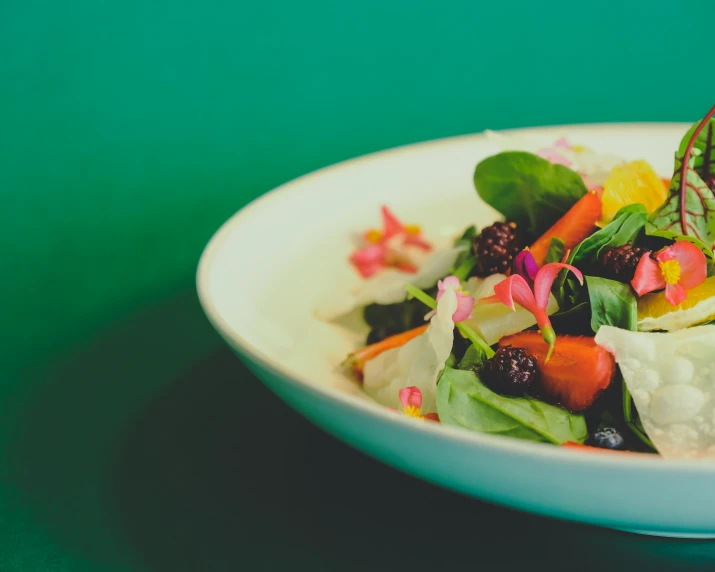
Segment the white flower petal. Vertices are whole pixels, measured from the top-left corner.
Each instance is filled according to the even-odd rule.
[[[403,346],[385,352],[365,363],[363,386],[366,392],[382,405],[398,409],[402,407],[399,398],[399,391],[405,387],[416,386],[421,390],[423,398],[422,413],[436,412],[436,386],[438,378],[452,350],[454,324],[451,318],[457,307],[457,297],[454,290],[447,290],[438,303],[436,313],[432,318],[430,324],[425,333],[415,338]]]

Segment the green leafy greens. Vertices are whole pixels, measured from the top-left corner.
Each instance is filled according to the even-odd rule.
[[[545,261],[546,264],[550,263],[559,262],[562,260],[565,252],[565,244],[563,240],[557,237],[551,238],[551,240],[548,252],[547,253]]]
[[[703,120],[694,125],[685,135],[675,156],[675,171],[670,183],[669,194],[663,206],[652,214],[649,223],[648,234],[676,240],[686,237],[699,246],[707,248],[712,259],[711,247],[715,233],[715,165],[713,165],[713,117],[715,110],[715,105]]]
[[[618,247],[627,244],[633,244],[643,232],[648,216],[645,207],[641,204],[632,204],[621,208],[610,223],[584,240],[575,247],[569,256],[568,263],[586,272],[594,272],[597,268],[599,256],[606,247]],[[566,272],[562,272],[554,287],[554,293],[561,307],[565,310],[586,302],[584,289],[575,278]]]
[[[608,325],[628,330],[635,331],[637,327],[637,300],[630,285],[600,277],[586,276],[585,279],[587,284],[591,310],[591,327],[595,333],[603,325]]]
[[[693,168],[710,189],[715,192],[715,119],[710,118],[697,135],[693,143],[693,149],[697,149],[699,153],[695,158]],[[683,138],[678,151],[678,155],[682,157],[686,154],[687,148],[690,141],[693,137],[701,122],[696,122],[688,131]]]
[[[664,205],[653,214],[650,220],[651,225],[649,234],[669,238],[679,235],[693,237],[705,244],[712,244],[715,230],[715,196],[694,168],[695,156],[691,156],[686,167],[684,167],[684,158],[676,156],[676,169],[670,184],[669,194]]]
[[[526,240],[535,239],[548,229],[579,199],[588,192],[580,175],[565,166],[554,164],[531,153],[510,151],[500,153],[483,160],[477,165],[474,175],[474,183],[478,193],[485,202],[500,212],[508,219],[517,223]]]
[[[645,207],[641,204],[633,204],[621,208],[616,215],[611,223],[587,238],[574,248],[569,258],[569,263],[580,268],[589,268],[595,266],[602,250],[608,247],[616,247],[628,244],[633,244],[645,226],[648,216]]]
[[[583,416],[572,414],[565,410],[534,399],[504,397],[493,392],[482,383],[474,371],[459,370],[446,368],[439,381],[437,392],[437,410],[442,423],[457,426],[484,433],[495,434],[532,441],[562,444],[567,441],[584,442],[587,437],[587,427]]]
[[[477,233],[477,228],[473,225],[466,229],[462,235],[454,242],[454,247],[462,249],[458,255],[454,263],[450,274],[456,276],[461,280],[466,280],[471,273],[476,264],[476,258],[473,253],[473,243]]]
[[[365,321],[370,328],[382,328],[391,335],[401,333],[424,324],[424,318],[425,312],[423,304],[416,300],[409,299],[402,302],[387,305],[377,304],[370,304],[363,309],[363,317]]]

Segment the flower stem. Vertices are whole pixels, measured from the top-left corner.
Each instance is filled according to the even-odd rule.
[[[472,328],[462,322],[454,324],[462,335],[483,351],[488,359],[494,356],[495,353],[482,337]],[[411,285],[406,285],[405,288],[409,298],[416,298],[432,310],[436,309],[437,305],[436,300],[420,289]]]
[[[549,325],[542,328],[541,333],[544,341],[549,344],[549,349],[545,358],[545,363],[547,363],[550,359],[554,350],[556,341],[556,335],[553,326]]]
[[[422,290],[414,286],[410,285],[406,285],[404,290],[408,293],[408,298],[415,298],[424,304],[428,307],[433,310],[437,308],[437,303],[435,299],[430,296]]]
[[[462,323],[455,324],[457,328],[464,337],[470,340],[473,344],[481,349],[484,353],[487,359],[489,359],[495,355],[494,351],[478,333],[470,327]]]

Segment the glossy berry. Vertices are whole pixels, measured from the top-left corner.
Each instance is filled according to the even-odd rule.
[[[500,394],[514,396],[523,396],[539,382],[539,372],[536,359],[527,353],[524,349],[507,346],[498,349],[494,356],[486,362],[482,372],[482,379],[489,388]]]
[[[625,440],[619,431],[612,427],[604,427],[596,431],[591,437],[588,442],[589,445],[600,448],[616,450],[621,450],[625,448]]]
[[[633,279],[636,268],[643,255],[650,252],[645,249],[627,244],[617,247],[610,247],[603,250],[599,258],[599,264],[602,275],[606,278],[626,283],[628,283]]]
[[[497,222],[485,228],[474,240],[474,251],[477,261],[474,272],[476,276],[484,277],[499,273],[504,273],[511,268],[513,260],[521,249],[516,224],[512,222]]]
[[[370,330],[366,341],[366,345],[371,345],[380,342],[396,333],[391,331],[387,328],[383,326],[379,326]]]

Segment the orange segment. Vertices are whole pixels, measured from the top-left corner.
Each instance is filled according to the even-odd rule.
[[[642,203],[650,215],[663,204],[667,196],[667,187],[664,180],[660,178],[646,161],[639,159],[614,168],[605,183],[602,197],[603,209],[603,215],[598,224],[602,227],[612,221],[619,209],[630,204]]]
[[[638,331],[675,331],[710,321],[715,319],[715,277],[709,277],[700,285],[688,291],[686,300],[678,306],[674,306],[667,301],[663,291],[646,294],[638,299]]]

